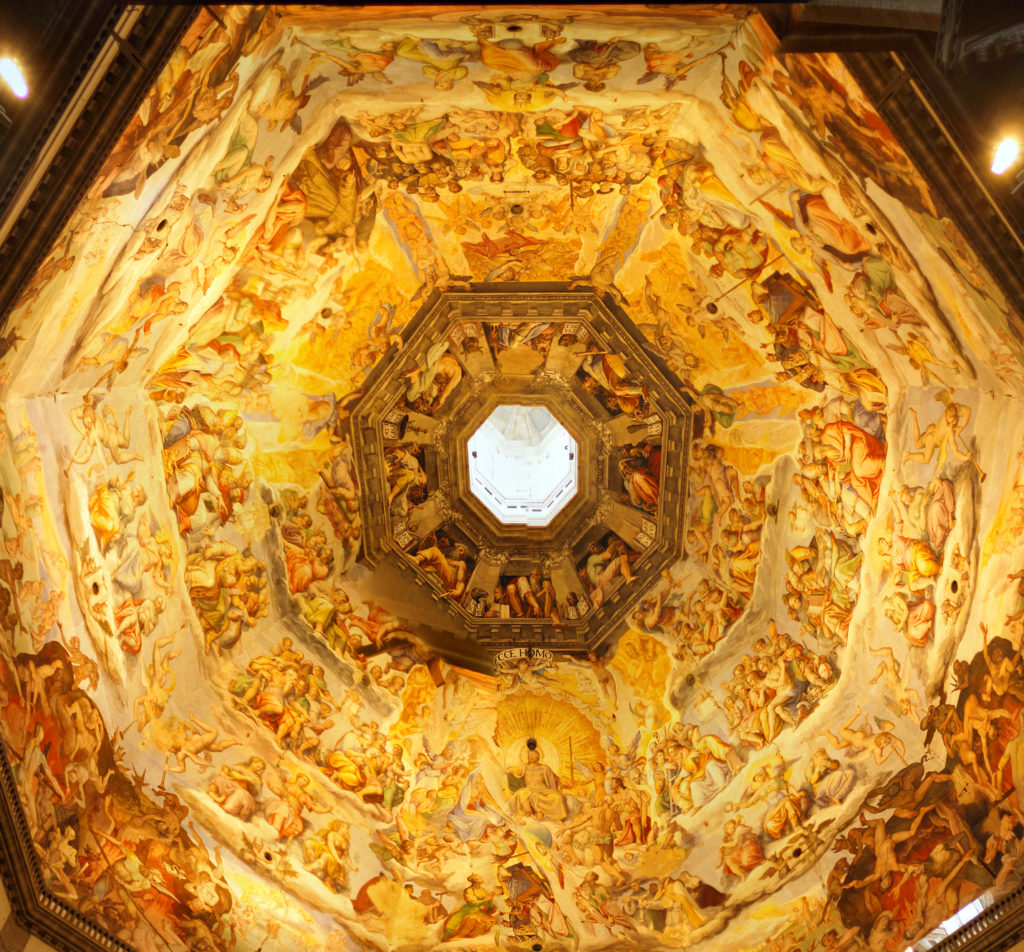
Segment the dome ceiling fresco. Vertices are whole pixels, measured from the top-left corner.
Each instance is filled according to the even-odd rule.
[[[137,950],[454,949],[904,949],[981,892],[1020,881],[1019,844],[1024,828],[1024,529],[1019,318],[835,54],[787,55],[752,7],[220,8],[200,12],[8,320],[3,357],[0,732],[43,887],[93,931]],[[549,525],[502,532],[469,492],[465,441],[498,405],[546,406],[579,443],[579,494]]]

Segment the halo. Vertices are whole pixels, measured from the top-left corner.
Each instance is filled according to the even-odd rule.
[[[526,762],[530,751],[527,743],[531,736],[536,742],[536,749],[540,754],[541,762],[548,766],[557,774],[559,771],[561,760],[557,747],[550,739],[544,736],[536,736],[523,734],[507,746],[505,763],[506,767],[517,767]]]
[[[543,763],[557,773],[564,785],[572,782],[574,760],[587,765],[606,761],[599,731],[586,713],[567,701],[550,696],[524,692],[505,698],[498,707],[494,738],[497,747],[503,751],[506,767],[518,767],[526,761],[528,750],[526,743],[532,737],[535,741]]]

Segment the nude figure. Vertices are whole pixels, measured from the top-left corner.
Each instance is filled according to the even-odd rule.
[[[904,462],[913,461],[929,465],[937,452],[937,464],[940,468],[949,456],[957,460],[973,462],[983,482],[985,475],[978,465],[972,452],[966,449],[961,449],[962,432],[970,420],[971,412],[970,407],[958,404],[949,399],[942,414],[936,422],[929,425],[921,432],[916,407],[908,407],[913,427],[913,442],[916,449],[905,454]]]
[[[105,404],[101,415],[96,409],[95,401],[87,396],[81,405],[73,409],[70,414],[72,425],[81,434],[81,438],[64,472],[66,476],[74,464],[82,465],[91,461],[98,450],[102,460],[105,449],[112,462],[118,464],[134,461],[142,461],[144,457],[128,450],[130,443],[130,417],[133,407],[129,406],[125,412],[122,429],[118,427],[114,410],[111,406]]]
[[[988,641],[988,627],[983,621],[980,625],[983,633],[983,656],[989,672],[984,681],[989,690],[999,698],[1008,692],[1016,674],[1017,668],[1024,653],[1024,643],[1018,650],[1016,654],[1010,659],[998,645],[992,647],[990,652]]]
[[[895,889],[906,876],[917,872],[920,866],[918,862],[904,863],[899,861],[896,850],[897,845],[913,838],[925,817],[934,809],[934,805],[927,805],[921,809],[908,829],[891,833],[886,831],[884,818],[878,818],[868,821],[864,813],[860,813],[860,821],[872,835],[871,845],[875,856],[875,863],[870,875],[860,880],[850,881],[847,885],[853,888],[860,888],[888,877],[892,878],[890,889]]]
[[[198,765],[200,771],[205,771],[211,764],[210,752],[219,752],[242,743],[237,738],[229,737],[223,740],[218,740],[219,730],[197,719],[191,712],[189,716],[190,723],[179,723],[179,730],[174,732],[173,739],[167,745],[164,772],[185,773],[186,761],[190,760]],[[176,766],[167,766],[172,756],[176,760]]]
[[[971,693],[967,698],[964,705],[962,729],[949,740],[951,745],[965,744],[973,752],[976,734],[981,742],[982,757],[981,762],[990,775],[992,771],[988,750],[988,734],[991,723],[996,720],[1012,718],[1012,714],[1001,706],[992,708],[985,706],[991,701],[991,692],[987,689],[982,691],[981,697]]]
[[[23,801],[33,830],[39,827],[39,809],[36,801],[41,801],[44,795],[42,789],[44,783],[55,793],[62,802],[66,799],[66,794],[49,765],[47,755],[43,748],[45,732],[42,723],[37,723],[35,729],[29,737],[19,762],[13,769],[26,795]]]
[[[181,655],[181,649],[176,649],[161,655],[160,650],[171,645],[173,641],[173,635],[155,640],[153,645],[152,662],[147,667],[144,679],[147,683],[146,692],[136,697],[133,708],[134,723],[140,733],[149,722],[154,721],[162,715],[175,685],[175,677],[170,667],[170,662]]]
[[[48,712],[52,711],[45,681],[64,667],[64,659],[58,658],[48,664],[37,664],[33,659],[28,659],[20,666],[25,675],[26,687],[26,702],[29,710],[33,709],[36,705]]]
[[[855,752],[870,752],[880,767],[894,752],[906,764],[904,743],[891,732],[895,726],[891,721],[880,721],[881,731],[873,734],[867,729],[866,720],[864,729],[852,729],[853,723],[862,716],[859,705],[856,712],[843,726],[839,727],[839,738],[827,730],[824,732],[838,749],[845,749]]]
[[[879,649],[873,647],[869,649],[872,655],[882,658],[874,676],[869,682],[872,686],[882,679],[895,700],[897,709],[902,714],[906,715],[913,714],[918,721],[924,713],[920,697],[916,689],[910,688],[905,685],[901,674],[900,662],[895,658],[890,647],[886,646]]]
[[[947,704],[939,706],[931,706],[921,725],[924,730],[938,729],[949,756],[958,758],[965,769],[969,768],[976,782],[981,785],[989,786],[988,781],[978,772],[978,759],[973,749],[967,741],[962,722],[954,706]]]

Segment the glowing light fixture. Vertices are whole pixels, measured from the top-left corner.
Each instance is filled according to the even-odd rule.
[[[1000,142],[996,150],[991,166],[991,171],[995,174],[1003,174],[1017,161],[1020,147],[1018,142],[1015,138],[1007,137]]]
[[[24,99],[28,96],[29,90],[27,82],[17,63],[9,57],[2,57],[0,61],[0,76],[17,98]]]

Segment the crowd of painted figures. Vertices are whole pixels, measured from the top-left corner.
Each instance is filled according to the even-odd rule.
[[[48,889],[141,950],[166,942],[173,947],[228,948],[233,894],[220,867],[197,834],[184,826],[190,811],[177,795],[162,785],[155,787],[124,762],[123,730],[108,731],[103,716],[90,695],[98,678],[97,664],[82,653],[77,636],[67,642],[46,641],[38,652],[4,652],[0,674],[0,697],[5,713],[0,730],[10,755],[37,856],[45,872]],[[168,727],[167,755],[182,758],[217,749],[201,742],[208,729],[195,719]]]
[[[905,948],[982,890],[1022,878],[1024,825],[1024,460],[1013,396],[1024,376],[1000,293],[836,57],[777,56],[756,12],[694,7],[667,24],[659,10],[425,12],[394,24],[367,11],[228,6],[200,13],[14,312],[1,359],[0,735],[47,891],[140,952],[505,944],[636,948],[698,946],[776,952]],[[703,414],[687,477],[686,553],[636,602],[621,638],[584,658],[520,659],[486,675],[448,665],[412,621],[385,611],[359,555],[364,525],[348,418],[373,366],[404,345],[403,327],[434,292],[514,280],[571,282],[625,306],[652,354],[677,373]],[[402,410],[432,419],[471,374],[482,351],[511,371],[572,351],[571,382],[613,421],[645,418],[654,399],[614,354],[541,323],[490,321],[439,342],[405,370]],[[575,607],[541,567],[507,569],[492,594],[465,592],[478,552],[449,525],[411,545],[408,556],[444,595],[480,598],[485,615],[563,621]],[[629,540],[598,526],[569,562],[591,606],[645,571]],[[669,447],[641,432],[615,448],[613,491],[640,516],[656,513]],[[414,516],[431,495],[428,447],[403,436],[387,445],[388,507],[395,518]]]

